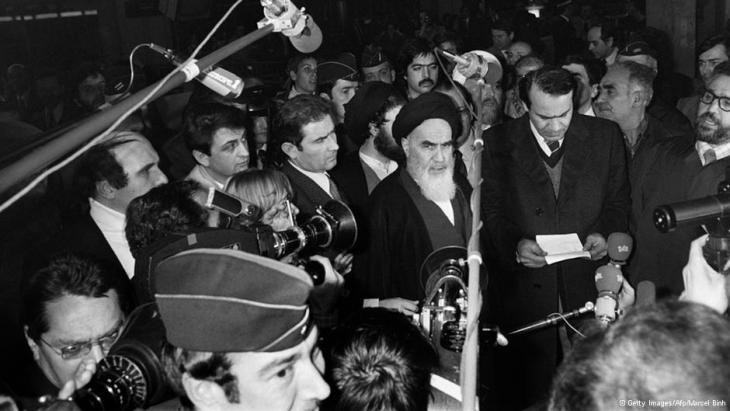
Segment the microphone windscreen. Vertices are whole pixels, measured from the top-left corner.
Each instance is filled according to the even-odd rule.
[[[613,265],[604,265],[597,268],[595,274],[595,280],[596,286],[599,296],[606,293],[611,293],[616,294],[619,292],[623,279],[621,271]]]
[[[625,233],[615,232],[610,234],[607,240],[607,245],[609,258],[614,261],[623,262],[629,258],[633,247],[633,240],[631,236]]]
[[[656,299],[656,289],[655,284],[651,281],[645,280],[638,283],[636,290],[636,306],[646,306],[654,304]]]
[[[318,49],[322,43],[323,37],[322,31],[317,24],[316,24],[311,16],[307,16],[306,26],[300,35],[288,37],[294,47],[299,51],[306,54],[312,53]]]

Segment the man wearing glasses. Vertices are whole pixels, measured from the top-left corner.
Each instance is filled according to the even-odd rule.
[[[123,331],[126,305],[126,295],[116,278],[95,263],[70,255],[65,255],[53,259],[45,266],[26,279],[22,287],[22,306],[24,334],[34,360],[23,369],[13,388],[20,397],[33,398],[48,395],[65,399],[89,381],[96,369],[96,364],[105,357]]]
[[[655,282],[658,297],[669,295],[678,295],[683,291],[682,268],[687,263],[687,251],[692,240],[702,234],[699,225],[680,226],[671,233],[660,234],[652,225],[651,213],[656,206],[718,194],[718,184],[726,179],[726,167],[730,165],[730,63],[724,62],[716,66],[703,94],[700,98],[696,126],[696,141],[690,145],[677,140],[656,147],[649,157],[654,159],[653,163],[646,171],[642,179],[635,182],[634,201],[641,200],[644,204],[644,212],[640,217],[641,224],[637,229],[637,253],[629,265],[634,281],[650,280]]]

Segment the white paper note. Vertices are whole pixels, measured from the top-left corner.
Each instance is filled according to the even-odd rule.
[[[536,243],[549,255],[545,256],[547,264],[551,264],[569,259],[580,258],[586,258],[590,259],[590,253],[583,250],[583,246],[576,232],[570,234],[548,235],[536,235]]]

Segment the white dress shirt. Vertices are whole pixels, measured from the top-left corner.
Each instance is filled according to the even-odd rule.
[[[92,219],[98,227],[120,263],[130,280],[134,275],[135,260],[131,253],[125,234],[126,215],[102,204],[89,197],[90,211],[90,215]]]

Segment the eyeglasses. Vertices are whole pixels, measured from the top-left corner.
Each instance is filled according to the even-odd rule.
[[[720,97],[709,91],[705,91],[700,100],[703,104],[710,105],[717,99],[718,101],[718,105],[721,110],[726,112],[730,112],[730,97]]]
[[[123,331],[125,326],[125,324],[122,320],[116,328],[99,339],[76,343],[71,345],[64,346],[60,348],[56,348],[42,338],[38,338],[53,351],[65,360],[76,359],[86,356],[92,349],[93,345],[97,344],[102,350],[106,352],[117,342]]]

